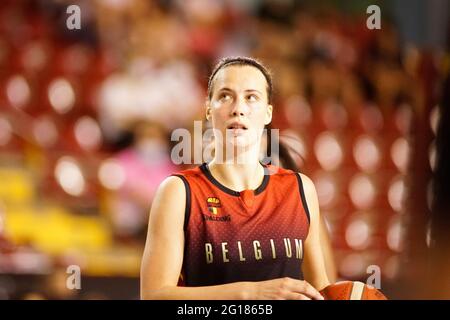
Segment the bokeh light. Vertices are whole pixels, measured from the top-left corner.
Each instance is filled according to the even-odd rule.
[[[355,250],[362,250],[367,248],[370,244],[371,229],[369,223],[365,219],[361,218],[356,218],[347,225],[345,232],[345,239],[349,247]]]
[[[435,106],[432,110],[430,114],[430,125],[432,130],[435,136],[437,133],[438,127],[441,115],[440,116],[440,111],[439,106]]]
[[[432,141],[429,148],[429,162],[431,170],[434,171],[436,166],[436,145],[435,141]]]
[[[73,196],[80,196],[84,192],[85,188],[85,179],[83,175],[82,171],[79,165],[76,160],[68,156],[64,156],[58,160],[54,170],[55,177],[58,182],[63,190],[67,193]]]
[[[376,193],[376,189],[374,184],[371,179],[366,175],[361,173],[357,174],[351,179],[349,187],[349,194],[352,201],[355,206],[359,209],[366,209],[370,208],[373,204],[375,199]]]
[[[61,114],[64,114],[70,111],[73,107],[75,103],[75,93],[73,88],[69,81],[64,78],[59,78],[52,81],[49,86],[48,91],[48,97],[51,104],[55,111]]]
[[[395,215],[397,216],[392,217],[389,223],[387,234],[387,243],[390,250],[397,252],[401,252],[403,248],[403,227],[401,222],[401,218],[399,215]]]
[[[398,176],[394,178],[390,184],[388,191],[388,201],[393,210],[394,210],[398,212],[402,211],[403,207],[403,202],[405,191],[405,182],[402,176]]]
[[[358,137],[353,149],[353,154],[356,162],[358,166],[362,171],[370,173],[376,171],[380,164],[380,160],[381,156],[380,154],[380,150],[373,138],[367,135],[363,135]]]
[[[338,168],[341,164],[343,160],[343,152],[342,147],[337,138],[333,133],[327,131],[322,133],[317,137],[314,145],[314,149],[316,157],[323,169],[328,171],[332,171]]]
[[[98,122],[94,119],[88,116],[85,116],[78,119],[75,124],[74,129],[75,137],[78,143],[83,149],[89,150],[98,149],[102,141],[102,134]]]
[[[12,106],[19,108],[25,107],[24,106],[29,103],[31,91],[28,83],[26,79],[21,75],[16,75],[11,77],[8,82],[6,86],[6,91],[8,99]]]
[[[410,154],[410,147],[409,143],[405,138],[401,137],[395,140],[391,147],[391,157],[393,162],[397,168],[401,173],[406,173]]]
[[[106,188],[112,190],[116,190],[122,187],[125,181],[126,176],[123,168],[116,160],[112,159],[106,159],[101,165],[98,172],[98,178],[101,184]]]

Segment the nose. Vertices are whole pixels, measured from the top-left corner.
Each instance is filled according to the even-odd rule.
[[[231,116],[235,117],[239,117],[247,115],[249,111],[249,109],[244,100],[242,99],[236,99],[236,100],[231,109]]]

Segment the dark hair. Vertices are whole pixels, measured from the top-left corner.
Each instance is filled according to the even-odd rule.
[[[267,88],[268,104],[272,103],[273,87],[272,76],[270,72],[261,62],[256,59],[248,57],[238,56],[236,57],[230,57],[222,58],[215,66],[208,80],[208,98],[212,99],[212,87],[214,78],[218,71],[226,67],[235,65],[240,66],[253,66],[262,72],[267,82]],[[296,172],[299,171],[297,166],[290,154],[287,146],[280,142],[277,155],[272,154],[271,145],[271,128],[270,124],[266,126],[267,132],[267,155],[273,159],[280,159],[278,165]],[[293,151],[298,153],[298,151],[294,150]]]
[[[272,101],[273,86],[272,81],[272,77],[270,71],[259,61],[253,58],[240,56],[235,57],[227,57],[222,59],[217,63],[212,72],[209,78],[208,83],[208,98],[211,99],[212,97],[212,90],[213,82],[214,78],[218,71],[226,67],[235,65],[238,66],[252,66],[258,69],[264,76],[267,82],[267,89],[268,103],[270,104]]]

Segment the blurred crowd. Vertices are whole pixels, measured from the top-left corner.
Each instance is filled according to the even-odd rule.
[[[136,281],[152,198],[159,183],[167,176],[190,165],[176,166],[170,159],[172,129],[183,128],[193,131],[193,120],[203,120],[207,78],[215,62],[222,56],[246,55],[258,58],[270,68],[274,76],[275,94],[273,127],[280,129],[281,137],[291,148],[301,170],[313,178],[333,242],[340,277],[363,279],[368,264],[381,264],[387,278],[393,280],[398,275],[402,248],[402,232],[407,209],[404,205],[411,145],[411,132],[425,100],[423,51],[413,44],[402,40],[388,4],[380,3],[383,14],[380,30],[368,30],[366,8],[360,1],[350,1],[345,11],[332,1],[319,5],[312,1],[228,0],[97,0],[89,1],[3,0],[0,6],[0,149],[0,253],[0,274],[49,274],[70,263],[79,264],[91,276],[129,276]],[[435,50],[431,57],[436,79],[448,69],[449,59],[444,50]],[[69,30],[66,25],[68,6],[75,3],[81,8],[81,30]],[[37,291],[24,294],[21,298],[46,297]],[[439,118],[437,108],[431,120],[431,133]],[[17,297],[19,291],[2,293],[4,298]],[[61,298],[73,297],[62,290]],[[430,155],[430,171],[434,164]]]

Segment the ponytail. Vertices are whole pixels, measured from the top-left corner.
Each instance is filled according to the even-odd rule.
[[[299,151],[293,148],[288,146],[283,142],[279,141],[278,148],[278,153],[272,150],[272,146],[271,142],[272,136],[272,126],[270,125],[266,125],[267,139],[266,150],[267,150],[266,154],[270,160],[269,163],[287,169],[297,172],[299,171],[299,168],[293,157],[291,156],[291,152],[293,152],[301,158],[303,158]]]

